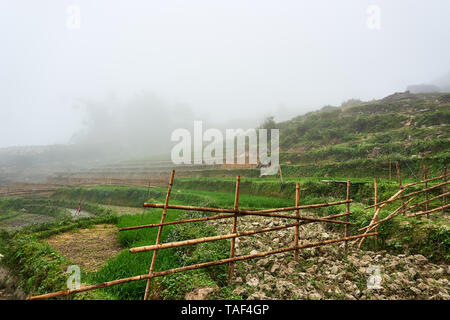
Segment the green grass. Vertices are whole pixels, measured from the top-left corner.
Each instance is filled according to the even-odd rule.
[[[126,248],[116,257],[112,259],[98,272],[90,276],[90,280],[95,283],[99,283],[116,279],[138,275],[147,274],[152,258],[153,252],[130,254],[128,248],[153,244],[155,243],[158,228],[124,231],[119,234],[119,242]],[[202,270],[195,270],[153,279],[152,284],[152,296],[162,299],[182,299],[186,293],[200,286],[217,286],[224,283],[224,268],[209,268]],[[202,245],[162,250],[158,252],[155,267],[155,272],[166,270],[186,265],[215,260],[219,258],[224,258],[228,252],[229,244],[225,241]],[[183,240],[193,238],[215,235],[215,230],[203,222],[164,227],[161,238],[162,242]],[[142,299],[146,285],[146,280],[132,282],[104,289],[103,290],[117,299]],[[123,227],[160,222],[162,210],[153,210],[142,215],[124,215],[119,218],[118,226]],[[166,221],[171,221],[177,218],[188,218],[185,214],[181,217],[179,213],[168,210]],[[198,214],[192,213],[189,217],[198,216]]]

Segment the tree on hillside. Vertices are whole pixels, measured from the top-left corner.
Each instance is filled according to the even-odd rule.
[[[272,129],[276,129],[276,123],[274,119],[274,116],[267,116],[264,121],[260,126],[259,128],[262,129],[268,129],[268,130]]]

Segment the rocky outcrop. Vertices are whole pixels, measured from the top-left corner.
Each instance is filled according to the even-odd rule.
[[[429,263],[427,258],[421,255],[395,255],[383,252],[362,251],[351,247],[346,255],[343,242],[331,245],[323,246],[299,251],[299,261],[294,261],[292,252],[268,256],[261,259],[249,260],[236,263],[234,279],[234,293],[246,299],[343,299],[347,300],[362,299],[450,299],[450,266]],[[294,236],[293,228],[275,232],[259,234],[248,237],[241,237],[236,240],[236,255],[241,255],[284,247],[292,244]],[[325,230],[322,224],[308,224],[300,227],[300,245],[321,240],[342,237],[342,235]],[[239,218],[238,231],[261,228],[286,223],[287,221],[247,216]],[[217,220],[213,222],[222,234],[229,232],[231,228],[229,221]]]

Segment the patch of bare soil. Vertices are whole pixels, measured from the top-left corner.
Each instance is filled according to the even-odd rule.
[[[55,235],[47,239],[46,242],[70,261],[86,271],[90,271],[94,272],[99,270],[105,264],[108,259],[117,255],[122,249],[117,238],[118,231],[116,226],[103,224],[93,226],[92,228],[82,229],[76,231]]]

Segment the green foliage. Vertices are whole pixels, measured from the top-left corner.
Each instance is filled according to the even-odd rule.
[[[65,269],[69,262],[63,257],[56,252],[47,244],[39,241],[35,236],[21,233],[15,236],[6,247],[5,256],[2,260],[2,263],[9,267],[12,272],[19,277],[20,284],[24,291],[36,294],[41,294],[64,289],[68,275],[65,273]]]

